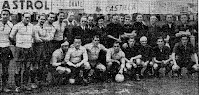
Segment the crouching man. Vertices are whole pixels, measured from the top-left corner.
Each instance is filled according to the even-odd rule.
[[[67,78],[68,74],[72,72],[71,71],[67,66],[66,61],[65,63],[64,59],[69,47],[69,43],[67,41],[61,44],[61,48],[58,49],[53,52],[51,61],[50,63],[52,64],[52,68],[53,72],[52,75],[53,75],[52,79],[52,83],[56,85],[57,83],[55,82],[60,82]]]
[[[164,68],[165,66],[165,75],[168,75],[169,71],[170,72],[172,64],[171,65],[171,60],[172,60],[170,56],[170,48],[167,46],[165,46],[164,41],[162,37],[158,37],[157,40],[157,45],[158,46],[154,47],[153,52],[154,50],[154,59],[153,57],[154,62],[153,66],[154,70],[154,76],[158,78],[160,77],[159,74],[159,70],[160,68]]]
[[[152,63],[153,50],[151,46],[147,44],[147,37],[143,36],[140,38],[140,41],[141,45],[139,49],[139,50],[141,57],[139,61],[137,59],[137,65],[142,66],[141,68],[140,67],[138,68],[141,69],[140,73],[142,78],[146,77],[143,75],[148,73],[149,75],[149,73],[152,74],[152,70],[153,62]]]
[[[91,67],[91,69],[88,76],[90,78],[90,82],[94,80],[92,79],[98,79],[102,81],[104,80],[104,76],[103,76],[105,71],[106,71],[105,63],[103,64],[101,60],[104,60],[99,58],[101,57],[98,56],[106,56],[104,55],[99,55],[103,53],[100,52],[104,52],[104,53],[108,50],[104,47],[105,46],[99,43],[100,41],[99,36],[97,35],[94,36],[93,37],[92,42],[88,44],[85,45],[86,50],[87,48],[88,56],[88,61]],[[94,77],[91,77],[92,76]]]
[[[88,83],[87,77],[88,79],[88,73],[91,68],[89,63],[88,62],[88,57],[87,52],[85,47],[81,46],[81,38],[79,37],[75,37],[73,45],[71,47],[66,54],[65,58],[65,62],[67,62],[67,64],[71,70],[70,78],[69,81],[71,84],[78,83],[78,82],[84,85],[87,85]]]
[[[139,50],[139,46],[136,44],[135,39],[136,38],[129,38],[128,41],[128,43],[124,43],[123,46],[123,51],[125,52],[126,58],[127,64],[126,62],[127,74],[130,78],[131,80],[133,77],[136,81],[140,81],[139,74],[138,70],[139,71],[137,67],[137,63],[141,61],[140,60],[141,56],[139,51],[137,50]]]
[[[181,36],[181,41],[178,43],[176,43],[173,49],[172,57],[174,62],[174,65],[172,67],[173,73],[174,71],[174,76],[178,76],[178,77],[180,76],[181,78],[181,70],[183,67],[187,68],[188,72],[187,73],[188,77],[192,77],[190,76],[195,72],[199,70],[198,58],[196,52],[193,50],[195,50],[192,44],[188,42],[189,38],[188,36],[184,35]],[[195,62],[193,61],[191,57],[192,56],[192,54],[195,60]]]
[[[125,53],[121,50],[120,45],[120,43],[118,42],[114,42],[113,47],[108,50],[106,55],[107,67],[107,77],[109,77],[108,80],[108,82],[112,81],[109,79],[115,79],[116,74],[123,74],[123,73],[125,66]]]

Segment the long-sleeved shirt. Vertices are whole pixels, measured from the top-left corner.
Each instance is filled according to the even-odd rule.
[[[62,61],[64,61],[65,55],[61,48],[60,48],[56,50],[55,50],[52,55],[51,64],[54,66],[60,66]]]
[[[54,28],[55,26],[56,31],[54,37],[53,41],[54,40],[60,41],[64,39],[64,33],[66,26],[66,24],[64,22],[60,23],[61,22],[57,21],[53,23]]]
[[[55,27],[47,22],[45,24],[44,22],[43,29],[46,33],[46,37],[44,37],[45,42],[46,41],[50,41],[54,39],[54,36],[56,31]]]
[[[68,52],[66,53],[65,60],[67,63],[69,61],[73,63],[74,64],[76,64],[80,62],[84,62],[83,63],[88,61],[88,57],[87,52],[85,47],[81,46],[79,47],[81,48],[77,49],[74,47],[69,48]]]
[[[34,30],[34,35],[35,39],[34,37],[36,43],[37,42],[43,42],[42,38],[46,38],[48,35],[47,36],[47,31],[44,30],[43,27],[42,27],[38,24],[36,24],[33,29],[34,29],[33,32]]]
[[[86,48],[88,55],[88,60],[97,60],[98,59],[100,50],[108,51],[107,50],[102,44],[98,44],[96,47],[93,43],[88,43],[90,44],[86,44],[84,47]]]
[[[30,23],[26,24],[28,25],[26,27],[23,22],[19,22],[18,24],[14,25],[12,30],[10,34],[10,37],[13,38],[16,36],[16,46],[19,47],[24,48],[28,48],[32,47],[33,39],[33,34],[34,36],[33,31],[33,25]]]
[[[113,48],[110,48],[107,52],[106,56],[106,60],[107,62],[111,62],[112,58],[114,60],[119,60],[123,58],[125,58],[125,54],[121,49],[120,51],[116,53]]]
[[[13,24],[9,21],[6,21],[8,22],[4,25],[1,20],[0,23],[0,47],[8,47],[10,45],[9,36],[10,33],[12,28],[13,28]]]

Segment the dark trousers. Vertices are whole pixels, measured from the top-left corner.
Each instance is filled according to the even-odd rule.
[[[25,85],[29,82],[30,74],[30,65],[33,64],[34,59],[33,55],[34,55],[33,49],[31,48],[26,48],[16,47],[16,56],[17,58],[16,67],[15,82],[16,86],[21,86],[21,76],[23,80],[23,84]],[[21,74],[22,72],[22,76]]]
[[[107,69],[107,76],[105,77],[110,78],[114,80],[115,77],[118,73],[120,68],[120,64],[119,64],[115,62],[113,62],[111,67],[110,65],[110,68]]]
[[[172,65],[170,64],[156,64],[158,65],[157,69],[154,69],[154,75],[158,77],[159,77],[159,72],[160,68],[164,68],[165,66],[165,75],[167,75],[172,69]]]
[[[4,88],[7,84],[9,76],[9,72],[8,71],[9,67],[9,63],[10,61],[13,57],[12,53],[9,47],[3,47],[5,48],[0,47],[0,62],[2,65],[2,76],[1,74],[2,81],[2,85]]]
[[[181,74],[181,68],[184,68],[183,67],[187,68],[189,74],[191,74],[195,72],[195,70],[191,67],[196,63],[190,60],[192,59],[186,60],[182,60],[178,59],[177,61],[176,59],[177,64],[180,68],[178,71],[173,72],[175,73],[176,72],[177,74]]]

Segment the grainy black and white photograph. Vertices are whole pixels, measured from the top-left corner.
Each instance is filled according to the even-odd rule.
[[[198,41],[198,0],[0,0],[0,95],[199,95],[199,65],[198,60],[199,56]]]

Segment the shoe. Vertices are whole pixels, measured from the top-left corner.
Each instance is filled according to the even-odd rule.
[[[16,94],[17,93],[21,92],[21,87],[16,87],[15,90]]]
[[[30,86],[33,90],[34,89],[38,88],[38,87],[35,83],[31,83]]]
[[[178,75],[179,74],[175,73],[171,76],[174,77],[178,77]]]
[[[182,74],[178,74],[178,76],[181,80],[183,77],[183,75]]]
[[[3,88],[2,91],[6,93],[12,92],[11,91],[11,90],[7,88]]]
[[[82,82],[83,86],[88,86],[88,80],[87,79],[83,79],[83,84]]]
[[[140,81],[141,80],[138,73],[137,75],[136,73],[136,81]]]
[[[80,70],[79,75],[79,77],[83,77],[83,72],[84,71]]]
[[[106,80],[107,83],[111,83],[112,80],[110,78]]]
[[[23,85],[23,89],[27,91],[31,91],[32,89],[32,88],[26,85]]]
[[[193,74],[191,74],[187,73],[187,77],[190,79],[193,79]]]

